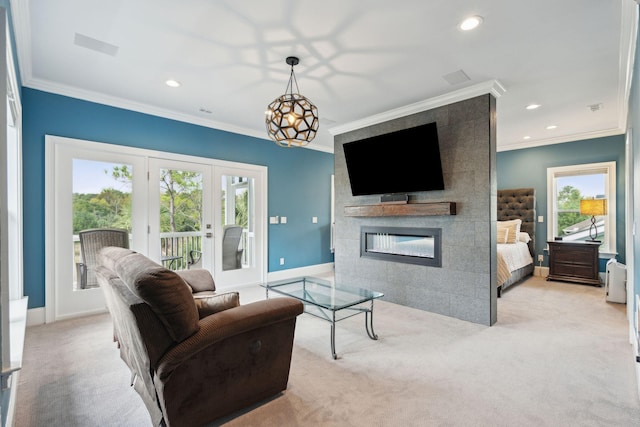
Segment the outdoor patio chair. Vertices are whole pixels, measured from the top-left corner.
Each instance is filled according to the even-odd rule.
[[[86,229],[79,232],[81,262],[76,264],[78,281],[80,289],[94,288],[98,286],[97,279],[95,275],[95,268],[98,264],[98,260],[99,252],[103,247],[110,246],[129,248],[129,233],[126,229],[109,228]]]
[[[228,225],[223,228],[222,253],[222,262],[223,270],[230,270],[242,268],[242,259],[243,249],[239,248],[240,243],[243,230],[241,226],[233,225]],[[201,261],[202,252],[198,250],[189,251],[188,269],[198,268],[202,268],[202,259]]]
[[[202,252],[198,250],[190,250],[188,254],[188,269],[201,268],[202,268]]]
[[[235,225],[226,225],[223,230],[222,251],[222,262],[223,270],[230,270],[242,268],[242,257],[243,249],[239,249],[243,227]]]

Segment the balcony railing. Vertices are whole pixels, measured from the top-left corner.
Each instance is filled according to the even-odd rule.
[[[169,232],[167,233],[160,233],[160,241],[162,262],[165,267],[175,270],[183,270],[189,267],[191,251],[202,251],[202,232]],[[244,249],[242,257],[242,266],[250,265],[251,261],[250,257],[253,252],[251,248],[253,244],[253,239],[249,237],[247,229],[243,230],[240,247]],[[73,236],[74,246],[74,264],[80,262],[80,246],[78,234]],[[74,266],[74,283],[76,280],[76,269]]]
[[[202,232],[176,232],[174,233],[160,233],[161,247],[161,255],[164,261],[165,267],[177,270],[187,269],[191,260],[190,255],[190,251],[202,251]],[[253,240],[249,235],[248,231],[244,229],[242,235],[239,248],[244,249],[242,256],[242,266],[250,265],[251,259]]]
[[[180,270],[187,269],[191,260],[190,255],[193,251],[201,252],[202,248],[202,232],[174,232],[172,233],[160,233],[161,254],[164,266],[176,270]]]

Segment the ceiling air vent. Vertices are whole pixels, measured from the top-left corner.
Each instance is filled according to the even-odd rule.
[[[115,57],[118,52],[119,47],[84,35],[77,33],[75,33],[74,43],[75,45],[89,49]]]
[[[469,76],[461,69],[460,70],[444,75],[443,78],[451,85],[456,85],[470,80]]]

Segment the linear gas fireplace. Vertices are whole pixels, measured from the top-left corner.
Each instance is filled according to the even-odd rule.
[[[441,267],[441,238],[442,230],[438,228],[379,227],[370,227],[362,226],[361,231],[360,256],[390,261],[430,266]]]

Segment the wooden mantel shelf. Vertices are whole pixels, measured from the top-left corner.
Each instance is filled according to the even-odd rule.
[[[456,215],[456,202],[433,202],[431,203],[405,203],[401,204],[385,203],[371,205],[345,206],[344,211],[344,216],[355,217],[371,217],[394,216],[405,216],[448,215]]]

